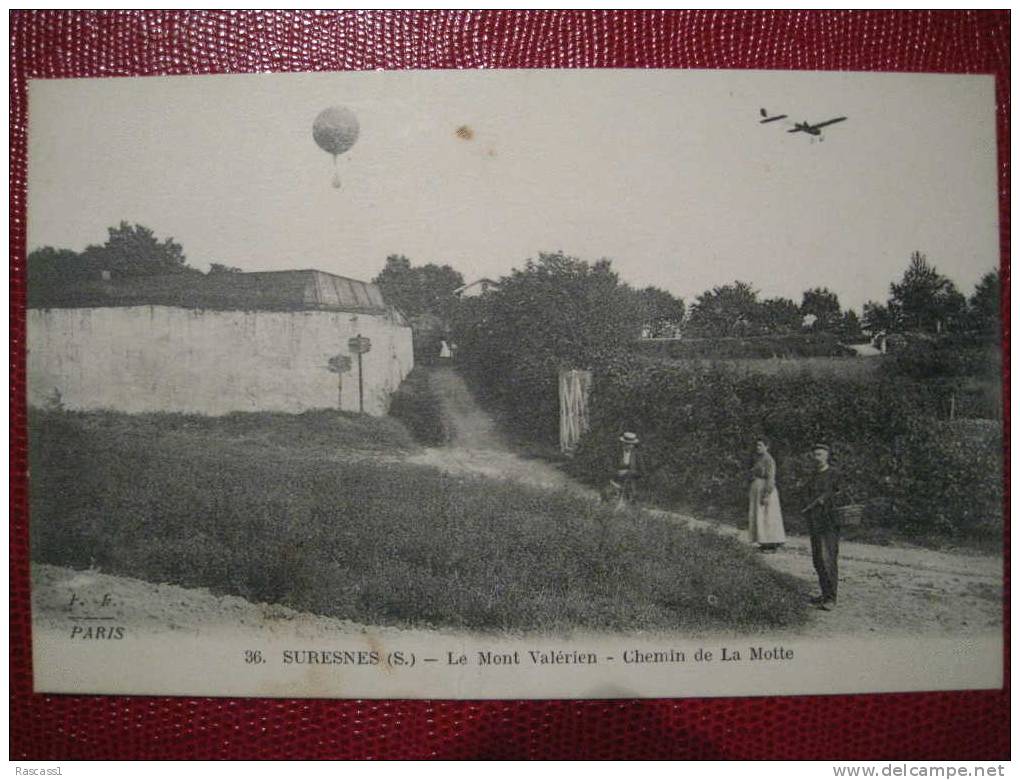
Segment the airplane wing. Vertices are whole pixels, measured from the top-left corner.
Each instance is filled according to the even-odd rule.
[[[840,122],[845,121],[848,117],[840,117],[829,120],[812,125],[812,128],[817,130],[830,125]]]
[[[768,123],[784,119],[788,116],[786,115],[777,115],[779,116],[768,117],[759,121],[763,124]]]

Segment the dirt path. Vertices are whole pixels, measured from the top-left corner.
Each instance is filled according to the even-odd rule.
[[[581,493],[592,492],[573,481],[559,470],[543,461],[523,458],[511,452],[490,416],[480,408],[461,377],[452,368],[440,367],[433,371],[430,378],[441,400],[444,420],[451,435],[451,441],[447,447],[426,449],[422,454],[412,457],[411,462],[438,467],[452,473],[477,474],[499,479],[507,479],[551,489],[563,489]]]
[[[810,635],[885,633],[966,633],[986,631],[1002,624],[1003,559],[998,556],[936,551],[907,546],[882,546],[844,541],[840,553],[840,605],[832,613],[812,612]],[[526,459],[512,453],[499,434],[492,419],[479,407],[460,376],[445,366],[432,373],[433,385],[441,397],[446,422],[454,435],[446,448],[429,449],[411,460],[456,473],[473,473],[546,487],[564,489],[594,498],[595,492],[578,484],[547,462]],[[790,536],[784,549],[773,555],[762,556],[762,561],[805,582],[805,592],[815,592],[816,580],[807,537]],[[650,510],[664,519],[743,539],[745,534],[732,526],[670,512]]]

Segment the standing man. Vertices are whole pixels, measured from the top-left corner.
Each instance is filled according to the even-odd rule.
[[[808,488],[810,501],[802,511],[808,521],[813,563],[819,579],[821,594],[810,601],[820,610],[830,611],[836,606],[838,581],[838,560],[840,529],[835,509],[836,496],[840,488],[837,471],[830,465],[831,450],[828,444],[818,443],[811,449],[816,467]]]

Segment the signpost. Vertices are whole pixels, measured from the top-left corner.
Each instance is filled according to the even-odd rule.
[[[338,409],[342,411],[342,375],[351,370],[352,362],[349,356],[343,354],[339,354],[330,358],[327,365],[329,370],[338,375]]]
[[[367,338],[359,334],[355,337],[349,339],[348,344],[349,349],[352,354],[357,354],[358,360],[358,377],[359,399],[359,410],[362,414],[364,410],[363,381],[363,370],[362,355],[370,351],[371,347],[371,341]]]

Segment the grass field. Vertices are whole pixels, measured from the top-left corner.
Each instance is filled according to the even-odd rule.
[[[30,447],[34,450],[38,442],[42,448],[64,437],[71,445],[110,448],[118,446],[139,450],[162,449],[182,455],[218,454],[224,457],[235,451],[274,456],[301,457],[342,457],[354,453],[373,454],[414,451],[420,447],[404,426],[396,420],[330,410],[319,410],[296,414],[265,412],[231,414],[217,417],[167,413],[131,415],[114,412],[57,412],[31,410],[29,418]]]
[[[411,446],[409,437],[394,421],[327,413],[312,415],[237,415],[216,420],[162,416],[47,413],[30,416],[32,556],[34,561],[196,587],[365,623],[499,630],[638,629],[694,631],[729,630],[766,631],[804,621],[803,585],[762,565],[747,548],[710,533],[696,532],[638,512],[615,513],[583,499],[480,478],[451,477],[430,468],[376,458],[337,459],[337,447],[378,455]]]

